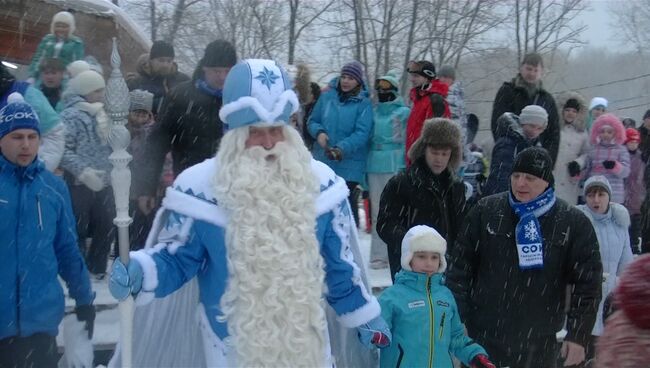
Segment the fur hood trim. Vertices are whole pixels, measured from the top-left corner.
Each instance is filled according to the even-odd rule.
[[[462,158],[461,135],[460,129],[452,120],[443,118],[435,118],[425,121],[420,137],[415,142],[408,152],[408,156],[411,162],[415,162],[420,158],[425,156],[427,146],[448,147],[452,150],[448,166],[451,172],[456,172]]]
[[[571,125],[577,130],[581,132],[585,131],[586,125],[586,120],[588,111],[586,101],[583,96],[576,92],[567,92],[567,93],[560,95],[557,100],[558,114],[559,112],[560,119],[562,119],[563,113],[563,107],[569,99],[573,99],[577,100],[580,107],[575,121]]]
[[[614,223],[621,227],[626,229],[630,226],[631,222],[629,213],[627,209],[622,205],[614,202],[610,202],[611,217]],[[585,205],[576,206],[585,213],[595,227],[596,222],[590,209]]]
[[[608,114],[601,115],[594,123],[591,129],[590,143],[594,145],[598,144],[598,137],[603,126],[606,125],[612,126],[614,130],[615,134],[614,140],[616,144],[621,145],[625,144],[626,137],[625,128],[620,120],[614,114],[606,113]]]

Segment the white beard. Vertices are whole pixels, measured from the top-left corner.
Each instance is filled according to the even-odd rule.
[[[228,325],[230,345],[236,353],[237,366],[246,367],[315,367],[323,365],[326,355],[326,321],[322,303],[324,288],[324,264],[315,234],[316,224],[315,200],[318,194],[318,183],[310,165],[311,156],[304,146],[297,132],[291,128],[284,127],[285,141],[277,143],[273,149],[268,151],[261,147],[243,148],[249,129],[235,129],[224,136],[217,156],[218,166],[214,182],[216,199],[229,213],[229,222],[226,228],[229,278],[227,288],[221,300],[221,307]]]

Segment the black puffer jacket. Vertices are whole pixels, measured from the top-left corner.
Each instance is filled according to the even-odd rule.
[[[410,228],[416,225],[426,225],[434,227],[447,241],[449,249],[454,242],[465,213],[465,185],[450,174],[450,170],[446,169],[441,175],[435,175],[428,167],[424,158],[420,158],[411,167],[391,178],[382,192],[376,228],[380,237],[388,246],[388,254],[392,279],[400,269],[401,245],[403,237]]]
[[[494,101],[491,122],[491,130],[496,140],[497,119],[505,113],[510,112],[519,115],[524,107],[531,105],[538,105],[544,108],[548,114],[548,125],[546,129],[540,136],[540,141],[543,147],[546,148],[555,164],[559,150],[560,136],[560,131],[558,110],[554,99],[552,95],[541,87],[540,87],[535,95],[530,96],[526,88],[520,85],[520,78],[519,76],[508,82],[504,82],[497,94]]]
[[[223,134],[223,124],[217,115],[222,105],[222,99],[207,94],[195,87],[194,81],[187,81],[178,85],[171,93],[163,107],[162,121],[156,123],[147,139],[143,162],[147,164],[135,169],[138,175],[142,175],[141,186],[134,191],[140,195],[155,195],[166,153],[172,151],[174,177],[185,169],[215,155]]]
[[[520,270],[514,230],[518,220],[508,201],[508,191],[484,198],[470,211],[460,231],[456,246],[451,250],[450,265],[447,275],[447,284],[454,294],[463,320],[468,328],[469,336],[501,346],[510,347],[514,350],[524,342],[554,335],[563,328],[566,290],[567,285],[575,285],[568,314],[567,333],[566,340],[576,342],[584,346],[593,328],[601,295],[602,268],[597,237],[589,220],[581,211],[558,198],[556,204],[545,214],[539,218],[543,239],[543,269]]]

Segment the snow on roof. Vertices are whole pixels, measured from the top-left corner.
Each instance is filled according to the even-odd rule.
[[[87,14],[115,18],[119,23],[120,27],[124,28],[133,38],[143,45],[147,45],[148,50],[151,46],[151,41],[148,36],[123,9],[119,7],[107,0],[44,0],[44,2],[56,5],[64,8],[73,9]]]

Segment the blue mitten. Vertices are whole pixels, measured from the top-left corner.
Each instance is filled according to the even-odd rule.
[[[391,342],[392,335],[388,326],[381,316],[379,316],[357,327],[358,337],[362,344],[369,348],[375,347],[382,348],[389,346]]]
[[[113,297],[120,301],[125,300],[129,294],[136,295],[141,290],[143,278],[143,271],[141,265],[136,261],[132,260],[128,263],[128,267],[123,264],[117,257],[113,264],[109,282],[109,289]]]

